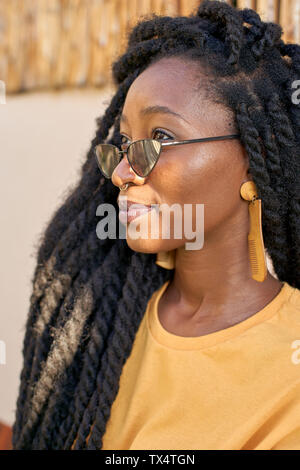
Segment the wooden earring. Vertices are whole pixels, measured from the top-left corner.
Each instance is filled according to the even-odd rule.
[[[250,230],[248,236],[248,246],[251,269],[253,279],[259,282],[263,282],[265,280],[267,273],[267,269],[264,245],[262,229],[261,212],[261,199],[258,198],[258,194],[256,186],[253,181],[248,181],[243,183],[240,189],[241,197],[245,200],[250,201],[248,205],[250,221]]]
[[[171,270],[175,268],[175,258],[176,250],[170,250],[172,251],[158,252],[156,258],[156,264],[161,267]]]

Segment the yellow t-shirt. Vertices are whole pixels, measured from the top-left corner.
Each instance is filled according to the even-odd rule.
[[[232,450],[253,449],[300,449],[300,291],[285,283],[278,295],[260,311],[243,321],[228,328],[198,337],[183,337],[172,334],[163,328],[157,316],[157,303],[169,282],[168,280],[152,295],[134,341],[131,353],[123,367],[118,393],[112,407],[103,440],[103,450],[126,450],[157,449],[163,450],[228,449]]]

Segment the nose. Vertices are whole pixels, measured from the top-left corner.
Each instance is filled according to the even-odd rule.
[[[143,185],[145,182],[145,178],[143,178],[137,175],[136,174],[131,167],[127,159],[126,154],[124,154],[124,156],[114,170],[111,179],[113,184],[118,187],[122,186],[126,183],[132,183],[136,185]]]

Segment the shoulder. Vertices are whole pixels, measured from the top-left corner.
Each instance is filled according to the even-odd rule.
[[[300,311],[300,289],[295,288],[287,284],[289,292],[290,292],[289,299],[288,299],[290,303],[296,310]]]
[[[285,281],[284,285],[284,289],[285,289],[283,302],[281,306],[281,310],[285,312],[289,318],[294,320],[294,321],[300,325],[300,290],[296,288],[291,286],[287,283]]]

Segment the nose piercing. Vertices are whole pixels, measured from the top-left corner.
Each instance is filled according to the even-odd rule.
[[[126,191],[129,185],[128,184],[127,182],[126,184],[118,188],[122,191]]]

